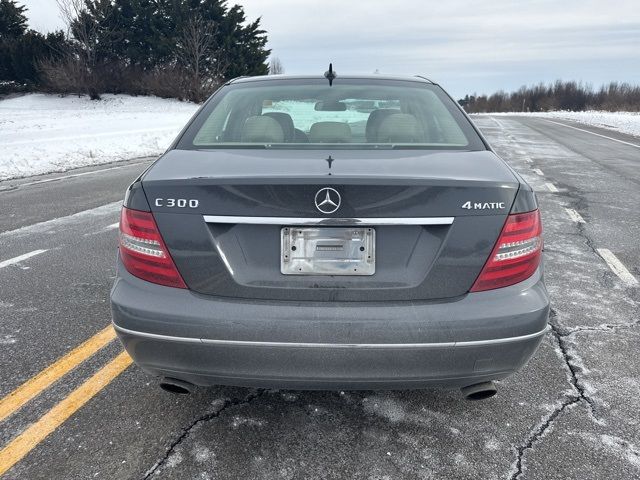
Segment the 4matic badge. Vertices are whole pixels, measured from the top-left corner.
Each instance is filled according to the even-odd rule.
[[[470,201],[468,201],[463,204],[461,208],[471,210],[471,209],[475,210],[494,209],[505,209],[505,202],[477,202],[473,203]]]

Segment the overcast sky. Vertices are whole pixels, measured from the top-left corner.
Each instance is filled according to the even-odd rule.
[[[337,73],[357,73],[422,74],[440,83],[456,97],[469,93],[490,93],[499,89],[512,90],[522,85],[561,79],[573,79],[596,85],[615,80],[640,84],[640,0],[485,0],[481,1],[461,0],[359,0],[239,0],[228,2],[242,4],[249,20],[262,16],[262,26],[268,32],[269,46],[284,65],[286,73],[323,73],[331,60]],[[55,0],[19,0],[29,8],[30,27],[44,32],[61,27]]]

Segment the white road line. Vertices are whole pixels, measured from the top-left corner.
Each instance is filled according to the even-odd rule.
[[[574,209],[569,208],[565,208],[565,210],[570,218],[575,222],[578,223],[586,223],[582,216]]]
[[[35,234],[47,233],[53,231],[57,228],[66,227],[67,229],[75,224],[80,224],[85,222],[89,219],[109,216],[115,214],[121,209],[122,201],[118,201],[91,209],[82,211],[74,214],[49,220],[26,226],[11,231],[0,232],[0,238],[18,236],[16,237],[29,236]]]
[[[640,148],[640,145],[624,141],[604,135],[600,134],[584,129],[576,127],[559,122],[554,121],[546,119],[542,119],[548,122],[552,123],[584,132],[600,137],[604,138],[623,144],[638,148]]]
[[[550,191],[554,193],[556,193],[559,191],[555,185],[549,182],[546,182],[545,185],[548,189]]]
[[[23,261],[47,251],[46,249],[39,249],[10,259],[0,262],[0,268],[2,268],[19,263]]]
[[[610,250],[604,248],[600,248],[596,250],[599,254],[605,261],[609,267],[623,282],[629,286],[635,286],[639,284],[638,280],[634,277],[622,263]]]
[[[88,232],[83,234],[84,237],[98,235],[118,228],[119,226],[119,222],[112,224],[95,231]]]
[[[532,170],[534,171],[533,172],[540,176],[544,176],[544,174],[540,169],[536,168]]]
[[[501,122],[498,121],[495,117],[491,116],[490,118],[492,119],[501,130],[505,129],[504,128]]]
[[[125,168],[131,166],[139,165],[148,162],[146,161],[140,161],[142,162],[129,163],[125,165],[121,165],[79,173],[66,175],[57,177],[40,180],[24,183],[18,183],[13,186],[19,188],[21,187],[34,185],[53,182],[55,181],[78,177],[113,170]],[[5,190],[12,190],[15,188],[8,188]],[[6,180],[9,182],[12,180]]]

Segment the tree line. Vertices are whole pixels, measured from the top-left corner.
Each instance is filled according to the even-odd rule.
[[[27,28],[26,9],[14,0],[0,0],[0,92],[37,90],[59,93],[87,94],[95,100],[103,93],[121,93],[180,98],[199,102],[205,99],[225,80],[239,76],[268,74],[270,50],[266,48],[267,34],[260,26],[260,19],[248,23],[241,5],[226,6],[226,0],[56,0],[67,29],[45,35]]]
[[[568,111],[603,110],[608,111],[640,111],[640,86],[636,86],[625,83],[612,82],[597,89],[587,85],[573,81],[563,81],[559,80],[553,83],[524,86],[513,92],[500,91],[490,95],[467,95],[458,102],[470,113],[513,112],[539,112],[563,110]]]

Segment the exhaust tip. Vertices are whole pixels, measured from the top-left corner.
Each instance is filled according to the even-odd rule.
[[[175,379],[169,378],[164,378],[160,383],[160,388],[165,391],[175,394],[184,395],[192,393],[194,385],[190,383]]]
[[[461,391],[466,400],[472,401],[476,401],[483,400],[493,397],[497,394],[497,387],[493,381],[488,381],[461,388]]]

